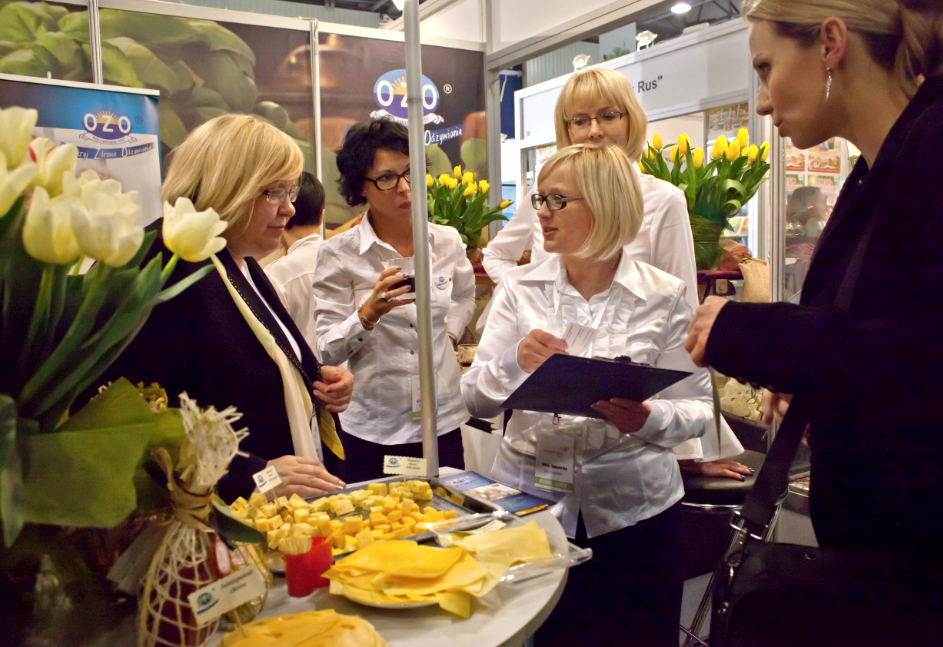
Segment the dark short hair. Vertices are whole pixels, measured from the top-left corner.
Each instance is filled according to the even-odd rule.
[[[387,119],[378,119],[355,125],[348,130],[341,148],[337,153],[336,163],[342,179],[339,180],[340,191],[349,206],[364,205],[367,201],[363,194],[363,186],[368,169],[373,165],[377,150],[382,149],[394,151],[409,155],[409,140],[407,127]]]
[[[303,172],[299,182],[300,191],[294,204],[295,215],[288,220],[285,228],[289,230],[297,226],[313,226],[320,225],[325,204],[325,191],[320,181],[309,172]]]

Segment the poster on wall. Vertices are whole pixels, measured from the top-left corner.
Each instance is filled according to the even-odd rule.
[[[88,48],[89,30],[88,10],[84,5],[67,3],[0,0],[0,73],[92,83],[93,79],[90,57],[83,47]]]
[[[749,127],[749,102],[743,102],[714,108],[707,110],[708,118],[708,139],[715,140],[717,136],[732,132],[736,132],[741,128],[745,128]]]
[[[806,171],[806,152],[793,146],[790,139],[786,137],[785,142],[786,172],[797,172],[802,173]]]
[[[818,187],[825,196],[828,208],[827,210],[829,214],[834,207],[840,191],[840,184],[839,177],[832,175],[813,175],[811,174],[807,176],[807,184],[810,186]]]
[[[181,143],[191,131],[213,118],[228,113],[250,113],[293,137],[304,154],[307,170],[314,172],[314,116],[310,58],[310,31],[110,9],[102,9],[100,13],[103,69],[105,83],[156,89],[161,92],[160,111],[161,146],[164,155]]]
[[[785,173],[785,188],[787,200],[797,188],[805,185],[805,177],[806,176],[792,173]]]
[[[77,175],[91,168],[101,179],[114,179],[120,182],[124,192],[133,190],[138,192],[138,203],[142,209],[142,224],[146,225],[161,216],[160,188],[161,180],[158,115],[158,97],[152,92],[128,92],[118,88],[107,89],[87,84],[63,84],[57,81],[0,75],[0,109],[15,106],[37,109],[39,118],[33,135],[51,140],[55,145],[74,144],[78,149]]]
[[[336,154],[348,129],[353,125],[374,118],[386,118],[407,124],[405,53],[405,43],[321,32],[319,36],[319,60],[321,111],[322,179],[326,192],[325,226],[329,229],[335,229],[356,217],[364,207],[349,207],[339,193]],[[455,166],[474,173],[477,180],[487,177],[487,154],[483,59],[483,52],[424,45],[422,49],[422,90],[428,172],[435,176],[451,172]]]
[[[839,174],[841,171],[841,143],[834,138],[832,138],[808,150],[808,171],[814,173],[830,173]]]

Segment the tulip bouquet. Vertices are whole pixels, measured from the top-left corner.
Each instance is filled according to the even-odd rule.
[[[213,269],[212,265],[171,286],[165,286],[180,256],[189,261],[203,260],[226,246],[219,236],[227,225],[212,211],[197,213],[188,200],[165,206],[164,242],[174,254],[165,265],[160,254],[144,263],[157,232],[144,232],[134,191],[123,192],[119,181],[100,179],[92,170],[76,176],[77,149],[72,145],[55,146],[49,140],[32,137],[38,112],[15,107],[0,111],[0,512],[6,546],[11,546],[25,522],[102,527],[114,525],[130,512],[116,502],[134,500],[133,480],[148,444],[182,431],[179,414],[151,415],[128,403],[126,390],[110,388],[93,400],[94,411],[82,415],[88,407],[69,418],[68,413],[77,395],[89,389],[136,335],[156,304],[171,299]],[[71,507],[54,503],[83,496],[79,508],[84,516],[76,523],[74,508],[67,522],[62,521]],[[79,272],[85,256],[97,261],[84,275]]]
[[[467,253],[470,258],[478,248],[481,235],[484,228],[495,221],[508,219],[500,212],[512,203],[506,199],[497,206],[486,210],[486,205],[490,188],[489,183],[484,180],[476,183],[472,172],[463,173],[457,165],[454,169],[454,177],[443,173],[437,179],[429,175],[425,176],[428,189],[428,208],[430,221],[437,224],[451,226],[457,230],[466,246]]]
[[[639,170],[676,185],[685,193],[695,246],[696,269],[713,269],[721,257],[719,242],[724,229],[731,229],[728,219],[739,212],[753,197],[766,178],[770,165],[766,162],[769,152],[769,145],[765,143],[760,146],[750,145],[747,129],[741,129],[736,138],[729,142],[722,136],[717,139],[711,154],[712,160],[705,165],[705,152],[699,148],[692,149],[688,135],[681,135],[677,144],[664,145],[659,135],[655,135],[651,144],[639,162]],[[670,167],[662,153],[662,149],[669,149]]]

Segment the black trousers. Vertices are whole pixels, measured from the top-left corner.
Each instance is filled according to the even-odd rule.
[[[546,622],[535,634],[534,647],[589,645],[628,647],[677,647],[679,643],[679,626],[683,587],[682,552],[682,509],[679,501],[664,512],[626,528],[591,539],[587,538],[582,516],[580,517],[575,544],[593,549],[593,557],[588,562],[570,569],[562,598]]]
[[[384,477],[383,468],[384,456],[391,455],[422,458],[423,454],[422,442],[393,445],[383,445],[364,440],[342,431],[338,432],[345,450],[346,460],[337,460],[336,475],[344,482],[350,484]],[[460,428],[442,435],[438,439],[439,465],[464,469],[464,450]]]

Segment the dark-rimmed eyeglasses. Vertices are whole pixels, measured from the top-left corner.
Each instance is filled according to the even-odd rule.
[[[409,185],[411,184],[410,173],[410,169],[408,169],[401,174],[387,173],[376,178],[365,177],[364,179],[373,183],[379,191],[386,191],[395,189],[399,184],[401,177]]]
[[[624,117],[625,113],[614,111],[607,111],[594,117],[578,116],[566,121],[569,128],[574,131],[581,131],[588,130],[591,126],[591,122],[595,120],[603,128],[614,125]]]
[[[557,211],[566,207],[569,202],[583,200],[583,198],[562,196],[558,194],[543,195],[534,193],[531,197],[532,206],[535,210],[539,210],[543,204],[547,204],[548,211]]]
[[[290,189],[278,188],[262,190],[262,195],[266,195],[268,202],[274,204],[281,204],[287,196],[291,203],[295,203],[300,191],[300,186],[295,186]]]

